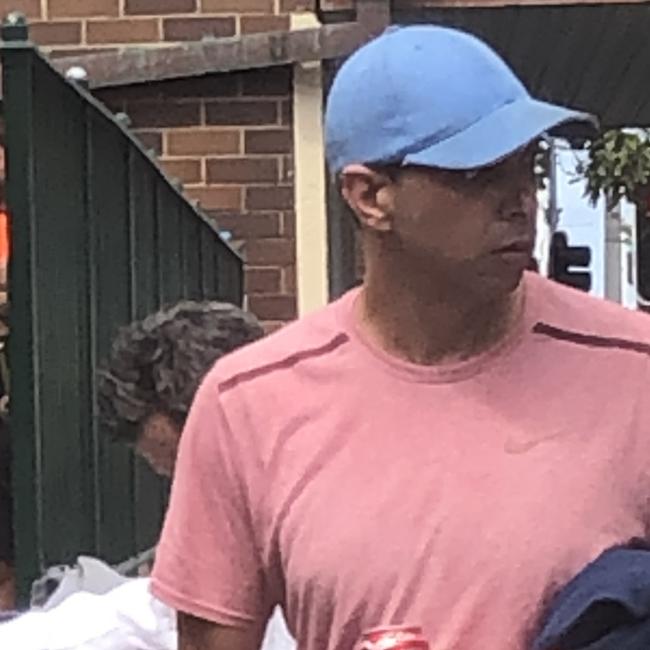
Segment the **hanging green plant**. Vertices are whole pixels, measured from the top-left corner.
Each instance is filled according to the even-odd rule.
[[[588,160],[584,163],[579,163],[576,170],[586,181],[585,193],[594,205],[602,195],[610,208],[614,206],[623,198],[638,205],[645,203],[650,187],[650,129],[629,131],[629,130],[608,130],[586,145]]]

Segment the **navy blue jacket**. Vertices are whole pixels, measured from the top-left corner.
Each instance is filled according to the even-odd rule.
[[[551,604],[540,633],[534,641],[532,650],[650,650],[650,550],[625,547],[618,547],[606,551],[582,571],[563,588]]]

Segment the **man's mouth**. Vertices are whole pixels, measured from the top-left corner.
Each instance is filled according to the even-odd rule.
[[[495,249],[495,253],[500,254],[526,254],[530,255],[532,253],[533,243],[529,240],[515,240]]]
[[[493,254],[503,263],[517,267],[526,268],[531,260],[534,246],[530,240],[516,240],[508,243],[496,249]]]

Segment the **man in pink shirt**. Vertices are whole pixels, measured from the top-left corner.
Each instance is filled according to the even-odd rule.
[[[182,439],[171,503],[153,575],[154,594],[180,611],[180,650],[255,650],[269,611],[281,604],[300,650],[352,650],[365,629],[386,625],[421,625],[433,650],[526,650],[546,604],[561,586],[605,548],[647,534],[650,515],[649,319],[527,273],[534,238],[535,184],[533,163],[538,137],[560,125],[590,121],[587,116],[534,100],[500,58],[479,40],[451,29],[422,26],[391,30],[354,54],[342,67],[331,89],[326,116],[327,161],[361,227],[366,273],[363,285],[328,307],[219,362],[200,388]]]

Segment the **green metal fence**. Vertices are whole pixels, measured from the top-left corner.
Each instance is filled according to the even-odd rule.
[[[115,563],[155,543],[162,517],[166,492],[156,477],[128,451],[106,440],[96,425],[95,368],[108,349],[117,327],[180,298],[225,300],[242,304],[243,263],[212,226],[167,179],[149,155],[108,110],[80,86],[61,77],[29,41],[24,22],[14,17],[3,26],[2,64],[7,157],[7,186],[12,245],[9,275],[11,314],[9,353],[12,382],[11,418],[14,453],[15,533],[20,594],[24,599],[31,581],[50,565],[73,560],[80,553],[94,554]]]

